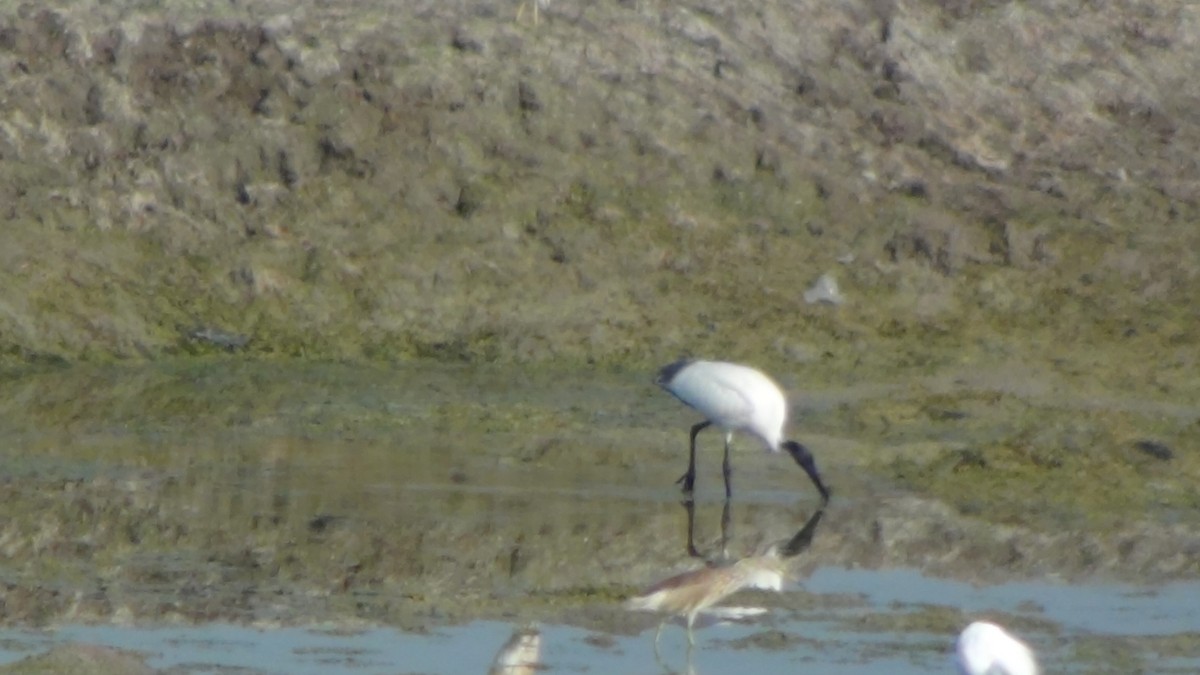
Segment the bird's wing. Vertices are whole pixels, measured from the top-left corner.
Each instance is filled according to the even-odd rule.
[[[754,406],[737,379],[737,373],[723,368],[724,364],[701,363],[696,366],[705,366],[699,370],[683,370],[668,384],[667,389],[684,403],[706,415],[710,420],[719,421],[728,426],[736,427],[750,420],[753,414]]]
[[[662,580],[652,585],[637,596],[628,599],[625,604],[626,609],[645,611],[675,611],[676,606],[681,606],[690,600],[694,594],[705,592],[715,573],[715,568],[704,567],[676,575]]]

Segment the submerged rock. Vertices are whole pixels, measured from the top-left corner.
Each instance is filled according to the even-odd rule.
[[[804,300],[809,304],[819,304],[840,305],[845,301],[845,297],[840,291],[836,280],[831,274],[825,273],[804,293]]]

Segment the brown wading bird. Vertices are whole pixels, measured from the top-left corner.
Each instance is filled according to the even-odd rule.
[[[661,612],[686,618],[689,648],[694,645],[693,627],[697,616],[727,597],[744,588],[755,588],[780,591],[787,575],[788,559],[797,555],[811,544],[816,529],[824,510],[817,510],[791,540],[782,545],[774,544],[764,554],[746,557],[724,565],[712,565],[673,576],[654,584],[638,595],[626,601],[625,606],[629,610]],[[655,636],[656,654],[663,627],[670,615],[659,626]]]

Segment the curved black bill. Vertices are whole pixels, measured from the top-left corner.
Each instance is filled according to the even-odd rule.
[[[794,441],[787,441],[783,446],[798,464],[808,475],[822,496],[822,505],[828,504],[832,492],[824,484],[820,476],[811,452],[801,444]]]

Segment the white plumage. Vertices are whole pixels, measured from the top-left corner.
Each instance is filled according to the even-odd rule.
[[[993,623],[979,621],[971,624],[960,634],[956,646],[956,662],[961,675],[1039,675],[1039,669],[1032,650],[1025,643],[1011,635],[1001,627]]]
[[[829,492],[821,480],[811,455],[802,444],[783,439],[789,405],[780,387],[765,374],[751,367],[733,363],[698,360],[681,360],[666,366],[659,372],[656,383],[706,418],[691,428],[689,465],[687,471],[679,480],[685,493],[693,492],[695,476],[695,439],[698,432],[713,424],[724,432],[725,446],[723,469],[727,498],[731,496],[729,447],[734,431],[741,431],[755,437],[771,452],[786,450],[807,473],[822,495],[823,501],[828,502]]]
[[[755,437],[771,452],[778,452],[787,418],[787,402],[779,386],[761,371],[739,364],[708,361],[691,361],[676,372],[665,387],[679,399],[699,412],[729,436],[735,431],[743,431]]]

